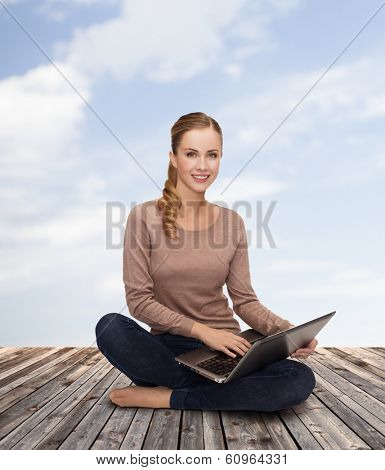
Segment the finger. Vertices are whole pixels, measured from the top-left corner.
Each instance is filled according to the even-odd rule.
[[[292,355],[297,356],[301,356],[309,354],[309,351],[308,351],[301,349],[299,350],[297,350],[292,353]]]
[[[237,352],[242,353],[243,356],[249,349],[247,346],[242,343],[241,344],[235,345],[234,344],[234,348],[236,348]]]
[[[223,352],[224,352],[231,357],[236,357],[236,354],[235,354],[231,351],[225,347],[224,348]]]
[[[240,354],[243,356],[248,352],[249,348],[247,347],[246,346],[246,350],[244,346],[241,348],[241,350]]]
[[[234,338],[237,342],[238,346],[243,346],[241,347],[245,350],[244,348],[248,348],[246,350],[250,348],[252,346],[245,338],[235,335],[234,334]]]
[[[246,353],[245,352],[240,346],[236,345],[232,345],[228,347],[230,348],[238,354],[238,355],[242,356]],[[245,348],[245,346],[241,346],[244,348]]]
[[[249,349],[252,345],[252,344],[244,338],[240,337],[242,338],[240,338],[244,345],[246,345]]]

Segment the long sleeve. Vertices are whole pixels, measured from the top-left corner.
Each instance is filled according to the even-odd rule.
[[[228,291],[233,303],[233,309],[235,313],[253,329],[267,336],[286,330],[294,326],[291,322],[278,316],[261,303],[255,293],[251,284],[249,267],[248,248],[247,236],[244,222],[241,216],[239,216],[240,238],[234,255],[230,263],[229,272],[226,281]]]
[[[129,311],[134,318],[147,324],[152,328],[164,332],[168,332],[189,337],[192,327],[195,322],[194,320],[172,310],[154,299],[154,283],[150,273],[150,262],[151,242],[145,219],[145,208],[140,204],[132,208],[128,216],[124,238],[123,261],[123,279],[127,304]]]

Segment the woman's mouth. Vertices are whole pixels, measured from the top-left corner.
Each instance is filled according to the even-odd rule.
[[[196,175],[192,175],[194,181],[198,183],[202,183],[206,181],[208,179],[209,175],[207,175],[200,177]]]

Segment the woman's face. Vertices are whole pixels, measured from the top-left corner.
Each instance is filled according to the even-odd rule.
[[[178,176],[178,189],[196,192],[204,192],[214,181],[218,175],[220,160],[222,156],[221,147],[221,139],[219,134],[211,128],[205,128],[203,129],[195,129],[187,132],[183,135],[176,157],[170,150],[169,154],[172,165],[177,168]],[[195,180],[193,175],[209,175],[205,180]]]

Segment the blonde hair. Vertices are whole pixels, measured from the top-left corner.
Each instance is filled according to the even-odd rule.
[[[182,204],[181,198],[176,189],[177,181],[177,170],[169,160],[168,173],[168,177],[164,184],[163,195],[157,202],[159,208],[163,214],[163,229],[166,236],[172,239],[179,239],[176,233],[177,229],[175,224],[179,208]],[[176,155],[183,136],[186,132],[194,129],[211,128],[218,132],[221,138],[221,145],[223,145],[223,138],[222,131],[216,120],[202,112],[195,112],[181,116],[174,124],[171,129],[171,144],[172,152]]]

